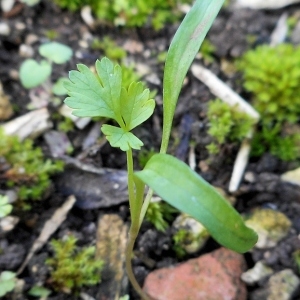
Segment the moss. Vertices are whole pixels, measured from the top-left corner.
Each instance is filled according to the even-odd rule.
[[[98,284],[101,279],[101,272],[103,265],[103,261],[99,260],[95,260],[95,246],[86,247],[79,249],[76,245],[77,240],[72,234],[64,240],[52,240],[51,245],[54,252],[54,256],[46,261],[46,263],[50,268],[50,282],[53,288],[57,291],[76,292],[83,286],[89,286]]]
[[[245,113],[239,111],[236,107],[232,107],[218,99],[214,101],[210,101],[207,115],[209,122],[210,127],[208,133],[216,140],[207,147],[210,153],[214,154],[218,152],[220,147],[226,143],[234,143],[240,141],[245,138],[248,133],[252,127],[255,123],[255,121]]]
[[[38,147],[34,147],[32,140],[26,139],[21,142],[17,136],[8,136],[4,134],[3,130],[0,130],[0,157],[8,165],[2,176],[5,180],[2,184],[7,187],[16,187],[18,191],[19,204],[21,208],[26,209],[30,208],[29,200],[37,200],[41,199],[45,191],[50,186],[50,175],[63,169],[63,163],[59,161],[54,162],[49,159],[45,159],[42,150]]]
[[[288,133],[285,128],[297,123],[299,119],[300,109],[300,47],[295,47],[289,44],[283,44],[275,47],[271,47],[266,45],[260,46],[253,50],[246,52],[242,58],[237,62],[237,69],[243,72],[243,83],[245,90],[252,93],[252,101],[253,105],[261,115],[261,129],[254,138],[253,145],[253,155],[259,155],[266,151],[270,151],[274,155],[283,160],[294,160],[299,158],[299,132]]]

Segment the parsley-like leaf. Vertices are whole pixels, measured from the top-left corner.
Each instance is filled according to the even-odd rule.
[[[102,132],[105,134],[107,139],[112,147],[118,147],[122,150],[127,152],[130,148],[140,150],[141,146],[143,146],[143,145],[142,141],[135,136],[135,135],[130,132],[128,132],[121,128],[115,126],[107,125],[106,124],[101,127]]]
[[[104,57],[101,61],[97,60],[96,67],[97,75],[92,72],[88,67],[82,64],[78,64],[77,67],[79,71],[71,71],[69,74],[70,81],[64,84],[66,89],[67,89],[69,97],[65,101],[66,105],[74,109],[73,114],[80,117],[89,117],[98,116],[111,118],[117,121],[119,125],[123,124],[119,111],[120,111],[119,98],[120,100],[122,76],[121,68],[118,64],[114,66],[112,62]]]
[[[153,99],[149,99],[149,93],[150,95],[149,89],[145,89],[141,82],[135,83],[137,82],[132,82],[127,90],[122,87],[121,96],[121,114],[126,126],[126,129],[131,130],[149,118],[152,114],[154,110],[155,106],[155,102]]]

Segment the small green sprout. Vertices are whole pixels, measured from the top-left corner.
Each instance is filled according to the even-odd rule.
[[[51,290],[48,289],[42,286],[34,286],[29,290],[28,295],[35,297],[39,297],[41,299],[45,299],[51,294]]]
[[[14,290],[16,283],[16,275],[14,272],[8,271],[2,271],[0,275],[0,297],[4,296],[8,293]]]
[[[9,200],[7,196],[0,195],[0,219],[10,214],[12,210],[12,208],[13,208],[11,204],[9,204]]]
[[[55,42],[50,42],[44,44],[39,47],[39,54],[47,59],[39,62],[33,59],[26,59],[22,64],[20,68],[20,77],[21,83],[24,87],[28,89],[33,88],[38,86],[47,80],[51,74],[52,70],[52,62],[58,64],[62,64],[66,62],[70,59],[73,54],[72,49],[65,45]]]
[[[122,83],[122,68],[105,57],[95,63],[96,74],[83,64],[77,64],[78,71],[70,71],[70,82],[65,84],[69,96],[65,100],[66,105],[73,109],[73,114],[80,117],[102,117],[113,120],[111,124],[103,124],[101,129],[112,147],[117,147],[126,152],[127,161],[129,202],[131,218],[131,224],[126,252],[126,267],[129,278],[133,286],[144,300],[150,299],[143,291],[134,277],[131,261],[134,244],[154,191],[159,196],[175,208],[184,212],[201,222],[219,243],[241,253],[247,251],[257,242],[257,236],[255,232],[247,227],[242,218],[232,206],[211,186],[195,172],[190,169],[185,163],[166,153],[168,147],[173,119],[178,98],[187,72],[204,38],[223,3],[223,0],[196,0],[193,6],[182,22],[173,39],[167,55],[164,72],[163,93],[163,132],[160,153],[152,156],[142,171],[134,172],[133,165],[133,150],[140,150],[144,143],[131,131],[152,116],[155,106],[155,102],[150,96],[150,91],[139,82],[132,82],[127,88]],[[144,199],[146,184],[150,188]]]
[[[99,260],[95,260],[95,246],[85,247],[79,250],[76,246],[77,239],[72,234],[64,240],[52,240],[51,243],[54,253],[53,257],[46,260],[46,264],[50,267],[50,282],[52,287],[57,291],[63,291],[68,293],[72,292],[76,292],[83,286],[89,286],[98,284],[101,279],[101,272],[103,265],[103,261]]]

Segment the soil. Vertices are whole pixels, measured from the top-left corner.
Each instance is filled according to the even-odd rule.
[[[15,109],[14,118],[28,112],[27,106],[30,101],[29,93],[21,85],[15,75],[24,59],[19,52],[20,45],[26,42],[30,37],[36,39],[32,46],[34,50],[34,58],[40,59],[37,50],[40,43],[47,41],[47,33],[54,30],[57,34],[56,41],[69,45],[75,54],[69,62],[63,65],[55,65],[51,80],[64,76],[79,63],[91,65],[104,54],[99,50],[92,50],[89,46],[93,37],[101,39],[107,35],[113,38],[120,47],[129,42],[132,50],[128,57],[137,64],[149,66],[151,73],[143,78],[150,88],[157,90],[157,108],[153,117],[141,128],[136,133],[143,141],[147,150],[159,148],[162,121],[161,84],[163,65],[157,61],[158,54],[166,50],[178,25],[168,25],[160,31],[155,31],[149,27],[128,29],[99,25],[91,30],[82,20],[79,13],[72,13],[59,9],[50,1],[42,1],[37,5],[31,8],[18,3],[20,9],[9,15],[2,14],[0,20],[9,24],[12,33],[7,36],[0,36],[0,80]],[[130,220],[124,181],[126,156],[106,143],[83,150],[82,143],[94,124],[90,125],[82,130],[75,129],[67,134],[74,148],[72,155],[97,170],[99,174],[85,172],[68,164],[62,174],[53,177],[53,183],[50,191],[43,201],[35,202],[31,210],[20,215],[20,221],[12,231],[0,238],[0,270],[16,271],[20,266],[44,224],[58,207],[62,205],[68,195],[73,194],[78,198],[75,206],[68,214],[66,220],[50,238],[59,238],[72,231],[78,238],[80,246],[94,244],[99,216],[109,213],[116,213],[128,224]],[[298,235],[300,231],[300,188],[280,181],[279,175],[297,165],[283,162],[266,152],[261,158],[251,158],[246,171],[255,179],[250,181],[244,180],[235,195],[237,199],[236,207],[239,212],[246,213],[256,207],[267,207],[281,211],[293,221],[293,227],[288,236],[275,247],[267,250],[255,250],[245,255],[249,268],[263,258],[274,270],[293,269],[296,274],[300,275],[292,255],[295,250],[300,249]],[[227,145],[204,169],[202,163],[210,157],[205,147],[211,140],[207,132],[206,110],[208,101],[215,98],[204,85],[188,73],[180,98],[176,112],[172,137],[171,152],[184,161],[188,162],[189,144],[193,140],[195,149],[197,172],[214,185],[227,190],[235,157],[238,149],[238,145]],[[249,37],[256,36],[258,43],[267,43],[278,19],[284,11],[291,15],[299,13],[300,5],[294,5],[284,10],[264,11],[256,11],[247,9],[235,10],[230,7],[222,10],[209,33],[208,38],[216,48],[213,63],[206,64],[213,72],[238,92],[245,95],[240,83],[239,75],[223,73],[221,66],[223,60],[231,61],[239,56],[250,47]],[[142,228],[136,244],[136,256],[133,260],[134,271],[141,284],[148,273],[152,270],[182,261],[175,256],[170,228],[163,233],[158,231],[149,223],[145,222]],[[32,299],[27,294],[28,290],[37,283],[49,287],[49,271],[45,266],[43,261],[53,253],[48,242],[44,247],[35,254],[19,278],[23,279],[25,286],[22,293],[15,299]],[[193,255],[184,257],[184,260],[216,249],[220,246],[210,239],[204,249]],[[47,298],[51,300],[66,299],[76,299],[77,296],[54,292]],[[50,156],[50,149],[44,138],[40,136],[35,143],[43,148],[45,155]],[[82,290],[94,298],[97,294],[97,287]],[[48,108],[55,115],[57,107],[49,103]],[[249,297],[260,286],[249,287]],[[129,299],[138,299],[131,289]],[[98,183],[102,190],[101,198],[97,192]],[[38,272],[31,272],[33,265],[38,266]],[[57,129],[57,122],[53,116],[54,129]],[[136,50],[136,45],[144,47],[142,51]],[[113,187],[116,183],[121,186],[115,191]],[[292,298],[299,299],[300,293]]]

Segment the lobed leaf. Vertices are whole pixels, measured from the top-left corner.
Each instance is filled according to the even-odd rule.
[[[91,117],[98,116],[111,118],[122,124],[122,120],[116,111],[118,106],[118,102],[120,98],[121,90],[121,83],[122,79],[121,70],[119,66],[112,67],[112,64],[106,57],[101,60],[96,62],[97,75],[92,72],[88,67],[82,64],[78,64],[77,67],[79,71],[71,71],[69,74],[70,81],[64,84],[66,89],[67,89],[69,97],[65,99],[65,104],[74,109],[73,114],[80,117]]]
[[[126,130],[131,130],[142,123],[150,117],[153,113],[155,106],[155,102],[153,99],[149,99],[149,93],[150,95],[149,89],[145,89],[141,82],[135,83],[137,82],[132,82],[127,90],[123,87],[121,94],[121,114],[126,126]]]
[[[133,133],[125,131],[125,130],[119,127],[104,124],[101,128],[102,132],[105,134],[107,139],[112,147],[118,147],[122,150],[127,152],[130,148],[140,150],[141,146],[143,146],[143,145],[142,141],[137,138]]]
[[[143,170],[135,173],[135,176],[151,187],[157,194],[170,204],[193,217],[202,223],[216,240],[221,244],[235,251],[243,253],[247,251],[253,247],[257,240],[257,235],[253,230],[246,227],[241,217],[238,213],[216,190],[197,174],[190,169],[185,163],[167,154],[155,154],[148,162]]]

